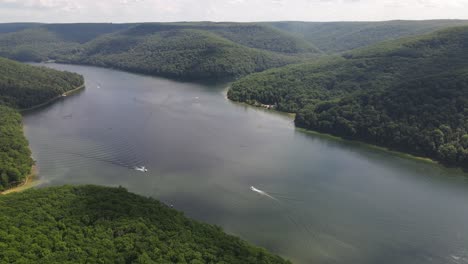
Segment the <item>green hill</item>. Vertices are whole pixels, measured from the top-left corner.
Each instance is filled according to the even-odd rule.
[[[148,23],[139,25],[128,30],[124,34],[133,35],[148,35],[166,31],[180,30],[187,29],[191,29],[210,32],[227,39],[233,42],[247,47],[282,53],[296,54],[299,53],[321,53],[318,49],[308,42],[303,39],[284,31],[279,30],[266,24],[252,23],[225,23],[203,22],[183,22],[179,23]]]
[[[0,58],[0,104],[9,106],[20,109],[25,109],[43,103],[56,97],[68,91],[83,85],[84,82],[83,77],[77,74],[66,72],[62,72],[43,67],[38,67],[27,65],[2,58]]]
[[[435,20],[431,21],[349,22],[333,22],[325,23],[303,22],[241,23],[190,22],[168,23],[104,24],[97,23],[81,24],[0,24],[0,56],[22,61],[36,61],[55,60],[66,63],[77,63],[116,68],[124,70],[173,78],[197,79],[212,78],[234,78],[269,69],[313,59],[322,56],[324,52],[333,53],[367,46],[386,40],[425,33],[455,25],[467,25],[468,21],[452,20]]]
[[[34,61],[38,62],[47,60],[50,58],[56,57],[65,54],[71,54],[77,50],[79,46],[79,43],[67,42],[61,39],[57,34],[42,27],[33,27],[20,31],[0,35],[0,56],[20,61]]]
[[[224,234],[220,228],[188,219],[183,214],[169,208],[154,199],[142,197],[128,192],[122,188],[111,188],[92,186],[83,186],[79,187],[63,186],[29,191],[0,197],[0,263],[179,263],[258,263],[271,264],[288,262],[261,249],[250,245],[235,237]]]
[[[409,21],[397,20],[395,21],[373,22],[272,22],[268,24],[281,30],[296,34],[313,44],[321,50],[330,53],[341,52],[372,45],[383,41],[399,39],[399,38],[424,34],[438,30],[451,27],[468,25],[468,20],[441,20]]]
[[[28,143],[23,134],[22,128],[21,117],[16,109],[23,109],[44,103],[68,91],[83,85],[83,77],[77,74],[66,72],[61,72],[43,67],[36,67],[23,64],[6,59],[0,58],[0,191],[17,185],[24,181],[24,180],[31,171],[32,160],[30,151],[28,147]]]
[[[207,31],[191,29],[163,31],[151,34],[138,35],[133,32],[129,34],[125,32],[111,35],[107,35],[87,43],[79,54],[69,60],[70,62],[87,64],[117,68],[129,71],[175,78],[190,78],[195,79],[237,77],[275,67],[283,66],[290,63],[299,61],[298,59],[268,51],[249,48],[238,44]]]
[[[0,56],[22,61],[43,61],[51,59],[67,63],[76,63],[110,67],[136,72],[176,78],[230,78],[302,61],[304,57],[312,57],[321,54],[313,45],[298,37],[266,25],[247,23],[217,23],[201,22],[199,23],[155,23],[133,24],[45,24],[5,34],[0,34]]]
[[[325,59],[314,63],[288,66],[249,76],[233,84],[228,95],[232,100],[273,105],[280,111],[297,112],[296,124],[301,127],[359,140],[435,159],[449,165],[468,166],[468,27],[460,27],[441,31],[425,36],[383,43],[376,46],[355,51],[342,56]]]
[[[23,30],[30,28],[36,27],[42,25],[39,23],[0,23],[0,34],[9,33],[15,32]]]

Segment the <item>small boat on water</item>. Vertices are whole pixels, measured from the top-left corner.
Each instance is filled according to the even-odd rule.
[[[142,167],[135,167],[135,170],[146,173],[147,171],[148,173],[148,171],[145,166],[140,166]]]

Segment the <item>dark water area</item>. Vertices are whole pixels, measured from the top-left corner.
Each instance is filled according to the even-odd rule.
[[[27,114],[24,119],[26,133],[38,166],[42,186],[69,184],[94,184],[125,187],[132,192],[156,198],[193,218],[220,226],[227,232],[286,257],[296,263],[395,263],[402,264],[435,263],[468,263],[468,176],[458,170],[408,158],[350,142],[333,140],[301,132],[294,128],[293,119],[286,115],[233,103],[225,98],[227,84],[193,84],[93,67],[51,64],[47,67],[77,72],[85,76],[86,89],[46,107]],[[145,166],[149,171],[145,174],[134,169],[138,166]],[[263,192],[252,191],[251,186]]]

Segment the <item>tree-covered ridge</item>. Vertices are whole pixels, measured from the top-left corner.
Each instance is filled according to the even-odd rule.
[[[84,81],[82,76],[74,73],[62,72],[42,67],[38,67],[27,65],[2,58],[0,58],[0,191],[13,187],[23,182],[30,173],[32,163],[30,151],[28,147],[28,143],[23,134],[20,114],[17,111],[17,109],[26,109],[49,101],[68,91],[83,85]]]
[[[110,67],[137,72],[176,78],[202,79],[211,77],[228,78],[241,76],[271,68],[301,61],[303,58],[316,56],[321,53],[308,42],[295,36],[266,25],[246,23],[217,23],[202,22],[198,23],[159,23],[125,24],[45,24],[6,34],[0,34],[0,56],[6,57],[22,61],[36,61],[55,60],[66,63],[76,63]]]
[[[71,54],[78,48],[79,44],[71,42],[66,42],[58,37],[57,34],[42,27],[33,27],[18,32],[14,32],[0,35],[0,56],[20,61],[45,61],[50,58],[65,54]]]
[[[125,24],[103,23],[73,23],[71,24],[43,24],[41,27],[46,30],[53,33],[61,40],[66,42],[85,43],[105,34],[109,34],[127,29],[135,25],[136,24]]]
[[[296,112],[296,125],[349,138],[356,139],[435,159],[450,165],[468,166],[468,27],[459,27],[420,37],[388,42],[369,48],[313,63],[288,66],[249,76],[233,84],[228,94],[229,98],[238,101],[275,105],[279,111]]]
[[[86,44],[81,52],[69,60],[72,62],[117,68],[129,71],[175,78],[190,78],[194,79],[211,78],[221,78],[242,76],[254,72],[262,71],[269,68],[283,66],[289,63],[300,61],[298,59],[267,51],[249,48],[239,45],[208,31],[183,29],[181,30],[161,31],[153,34],[137,35],[113,34],[99,38]]]
[[[0,104],[10,106],[14,108],[23,109],[44,103],[68,91],[76,88],[84,84],[83,76],[74,73],[57,71],[43,67],[38,67],[27,65],[2,58],[0,58]]]
[[[55,60],[66,63],[76,63],[110,67],[137,72],[175,78],[188,78],[192,79],[236,77],[309,59],[314,59],[324,54],[321,50],[331,53],[367,46],[385,40],[432,31],[439,28],[468,23],[467,21],[415,21],[314,23],[304,22],[246,23],[183,22],[175,23],[98,24],[0,24],[0,30],[11,33],[0,33],[0,56],[22,61],[36,61]],[[174,53],[167,49],[174,47]]]
[[[6,33],[10,33],[19,31],[24,30],[30,28],[37,27],[41,25],[40,23],[0,23],[0,34]]]
[[[210,32],[227,39],[235,43],[248,47],[276,52],[293,54],[300,53],[321,53],[318,49],[308,42],[303,39],[265,24],[253,23],[226,23],[202,22],[200,23],[145,23],[132,28],[122,33],[129,35],[143,35],[152,34],[164,31],[169,31],[187,29],[192,29]]]
[[[0,263],[172,263],[258,263],[271,264],[288,262],[261,249],[250,245],[240,239],[223,233],[220,228],[188,219],[178,212],[153,199],[132,194],[121,188],[112,188],[92,186],[83,186],[77,187],[65,186],[31,190],[24,192],[0,197]]]
[[[31,153],[28,147],[28,143],[23,134],[22,125],[22,119],[20,114],[13,109],[0,105],[0,192],[11,187],[21,183],[31,171],[32,162]]]
[[[333,53],[347,51],[372,45],[387,40],[393,40],[405,37],[426,34],[438,30],[451,27],[468,25],[468,20],[440,20],[410,21],[397,20],[395,21],[373,22],[275,22],[267,23],[281,30],[294,33],[308,41],[323,51],[329,53]]]

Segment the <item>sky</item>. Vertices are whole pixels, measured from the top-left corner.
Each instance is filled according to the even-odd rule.
[[[241,22],[256,21],[280,21],[284,20],[307,21],[376,21],[402,19],[420,20],[427,19],[468,19],[468,0],[0,0],[0,22],[52,22],[56,23],[83,22],[158,22],[181,21],[237,21]]]

